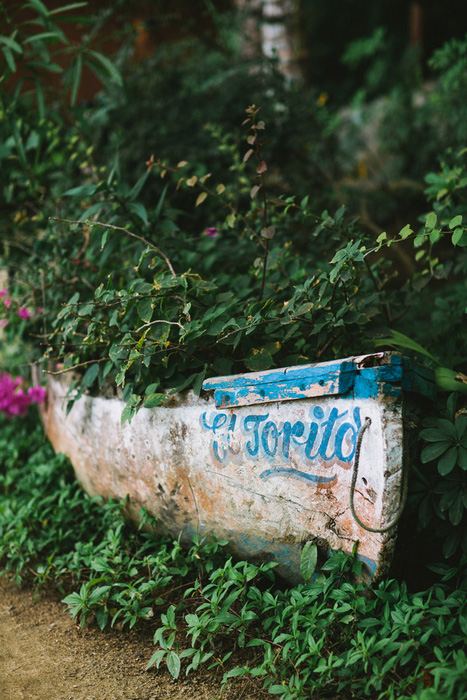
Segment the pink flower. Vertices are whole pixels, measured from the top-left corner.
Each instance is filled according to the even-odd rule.
[[[204,231],[204,235],[211,238],[217,237],[219,234],[218,228],[216,227],[209,227]]]
[[[25,308],[19,308],[17,312],[20,317],[21,318],[25,320],[26,320],[32,316],[32,312],[29,309]]]
[[[0,373],[0,412],[5,413],[6,417],[10,418],[15,415],[24,416],[26,413],[30,404],[34,402],[39,403],[43,402],[47,393],[43,387],[30,387],[25,393],[23,380],[20,378],[13,379],[8,373]]]
[[[5,307],[8,308],[11,306],[11,300],[7,297],[5,297],[4,302],[3,302]]]
[[[2,319],[1,321],[0,319],[0,326],[1,328],[5,328],[8,324],[8,321],[6,319]]]
[[[5,289],[1,289],[0,292],[0,299],[6,297],[8,295],[8,291]]]
[[[45,400],[47,393],[45,388],[41,386],[33,386],[28,389],[27,394],[31,402],[41,403]]]

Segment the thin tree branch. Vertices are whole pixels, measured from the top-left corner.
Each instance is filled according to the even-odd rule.
[[[136,234],[123,227],[112,225],[97,221],[69,220],[56,217],[48,217],[52,220],[64,223],[95,226],[99,226],[121,231],[134,238],[139,240],[157,252],[163,259],[167,265],[173,277],[177,277],[172,265],[169,259],[158,246],[155,245],[143,237]]]
[[[82,362],[70,367],[55,371],[49,370],[44,370],[44,374],[58,375],[73,371],[77,368],[100,362],[106,361],[110,358],[107,357],[103,358],[91,360]]]

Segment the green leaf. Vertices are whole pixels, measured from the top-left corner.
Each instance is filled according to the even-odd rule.
[[[83,185],[69,189],[63,193],[63,196],[75,196],[86,197],[91,196],[98,190],[98,185],[85,184],[87,185]]]
[[[23,42],[23,44],[33,43],[38,41],[42,41],[45,39],[57,39],[63,43],[67,43],[67,42],[62,33],[57,31],[47,31],[49,32],[44,32],[36,34],[26,38]]]
[[[136,412],[134,408],[131,406],[127,405],[123,410],[121,416],[121,425],[122,425],[127,421],[130,423],[132,419]]]
[[[16,70],[16,64],[13,55],[11,51],[8,47],[5,46],[2,50],[7,64],[11,72],[15,72]]]
[[[81,389],[85,389],[91,386],[95,380],[98,374],[99,368],[99,364],[95,363],[90,366],[82,378],[80,383]]]
[[[450,220],[449,224],[449,228],[452,229],[462,225],[462,219],[463,219],[462,215],[456,215]]]
[[[441,233],[440,229],[435,229],[430,232],[429,237],[431,243],[434,244],[437,242],[441,239]]]
[[[96,621],[100,629],[103,630],[105,627],[108,621],[109,616],[107,610],[103,607],[98,609],[96,613]]]
[[[167,666],[169,671],[176,680],[179,676],[181,665],[180,658],[176,652],[170,651],[167,655],[166,660]]]
[[[467,426],[467,413],[460,413],[455,420],[455,426],[457,438],[458,440],[462,440],[466,432]]]
[[[130,210],[138,216],[143,222],[146,226],[149,223],[147,211],[145,207],[142,203],[138,202],[130,202],[128,206]]]
[[[145,398],[144,403],[144,407],[150,409],[148,408],[153,408],[158,406],[164,403],[167,397],[164,393],[151,393]]]
[[[72,88],[70,100],[73,107],[76,103],[76,100],[81,80],[83,61],[82,53],[78,53],[75,60],[72,65],[71,69],[72,73]]]
[[[452,244],[456,246],[460,243],[461,239],[463,238],[464,230],[463,228],[456,228],[452,235]]]
[[[427,229],[429,231],[433,230],[436,225],[437,221],[437,216],[435,212],[430,212],[427,216],[425,225]]]
[[[28,4],[34,8],[37,12],[45,17],[49,17],[49,11],[45,5],[40,1],[42,0],[27,0],[27,4]]]
[[[149,175],[150,170],[146,170],[143,174],[137,181],[130,191],[128,196],[131,201],[137,198],[141,191]]]
[[[460,543],[461,536],[460,532],[456,531],[448,536],[444,542],[442,550],[443,550],[443,555],[447,558],[453,555],[456,551]]]
[[[146,666],[146,670],[150,669],[155,663],[157,668],[159,668],[161,662],[166,654],[166,650],[161,649],[157,651],[151,656],[151,657]]]
[[[444,476],[452,471],[457,462],[457,447],[450,447],[441,458],[438,463],[438,472],[443,476]]]
[[[304,546],[301,553],[300,572],[305,582],[309,581],[315,573],[318,556],[318,546],[313,542],[309,540]]]
[[[85,53],[89,56],[94,63],[101,67],[104,71],[117,85],[122,86],[123,82],[122,77],[119,71],[113,62],[104,55],[100,53],[93,50],[87,49]],[[88,61],[88,66],[92,68],[92,64]]]
[[[235,212],[231,212],[226,218],[226,221],[227,225],[229,228],[233,228],[235,224],[236,218],[236,214]]]
[[[266,370],[273,366],[274,362],[273,357],[267,349],[263,347],[264,348],[258,349],[253,348],[249,351],[244,361],[247,368],[252,371],[259,371]]]
[[[451,446],[451,442],[447,441],[442,441],[431,444],[424,448],[421,454],[421,459],[422,463],[426,463],[435,459],[436,459],[446,452]]]
[[[462,470],[467,471],[467,448],[463,446],[459,446],[457,449],[457,460],[458,464]]]
[[[423,347],[418,343],[402,333],[392,329],[389,337],[374,342],[376,346],[387,345],[413,350],[421,354],[426,356],[432,360],[437,364],[439,364],[435,357],[432,355]]]
[[[205,378],[207,370],[206,366],[196,377],[193,383],[192,387],[193,391],[196,396],[199,396],[201,391],[203,382]]]
[[[137,312],[138,316],[144,323],[148,323],[151,321],[154,309],[153,306],[153,301],[150,296],[138,302],[137,307]]]
[[[453,526],[459,525],[462,519],[464,507],[463,508],[462,496],[460,492],[456,498],[449,510],[449,518]]]
[[[427,428],[420,431],[419,436],[424,440],[428,442],[435,442],[446,441],[446,437],[445,432],[437,428]]]
[[[455,425],[452,421],[444,418],[439,418],[436,422],[437,427],[445,434],[444,440],[449,439],[453,441],[457,441],[457,433]]]
[[[57,14],[61,14],[66,12],[84,7],[88,5],[88,2],[76,2],[63,6],[62,6],[50,11],[49,13],[51,16]]]
[[[399,233],[400,238],[403,240],[409,237],[414,232],[412,228],[411,228],[409,224],[407,224],[407,225],[403,227]]]
[[[19,54],[22,54],[23,52],[21,45],[16,42],[15,40],[10,37],[2,36],[0,36],[0,44],[3,44],[9,48],[10,50],[14,51]]]

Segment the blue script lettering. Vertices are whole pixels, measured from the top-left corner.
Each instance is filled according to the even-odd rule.
[[[253,415],[245,417],[243,421],[243,428],[246,432],[253,431],[254,442],[250,441],[247,443],[246,448],[247,452],[252,456],[257,456],[259,447],[259,424],[264,421],[268,418],[269,414],[263,415]]]
[[[318,405],[310,409],[310,421],[297,420],[293,423],[289,421],[279,422],[269,419],[269,413],[243,415],[232,412],[203,412],[200,422],[203,431],[212,433],[212,448],[215,458],[221,463],[233,459],[255,459],[262,458],[274,463],[288,461],[294,452],[304,462],[312,462],[316,460],[325,465],[337,461],[346,464],[353,460],[358,434],[361,428],[360,408],[356,407],[351,410],[339,410],[335,407],[324,409]]]

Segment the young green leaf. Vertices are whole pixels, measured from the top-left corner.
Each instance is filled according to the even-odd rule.
[[[300,572],[306,584],[312,578],[315,572],[318,558],[318,548],[315,542],[309,541],[304,546],[301,553]]]

